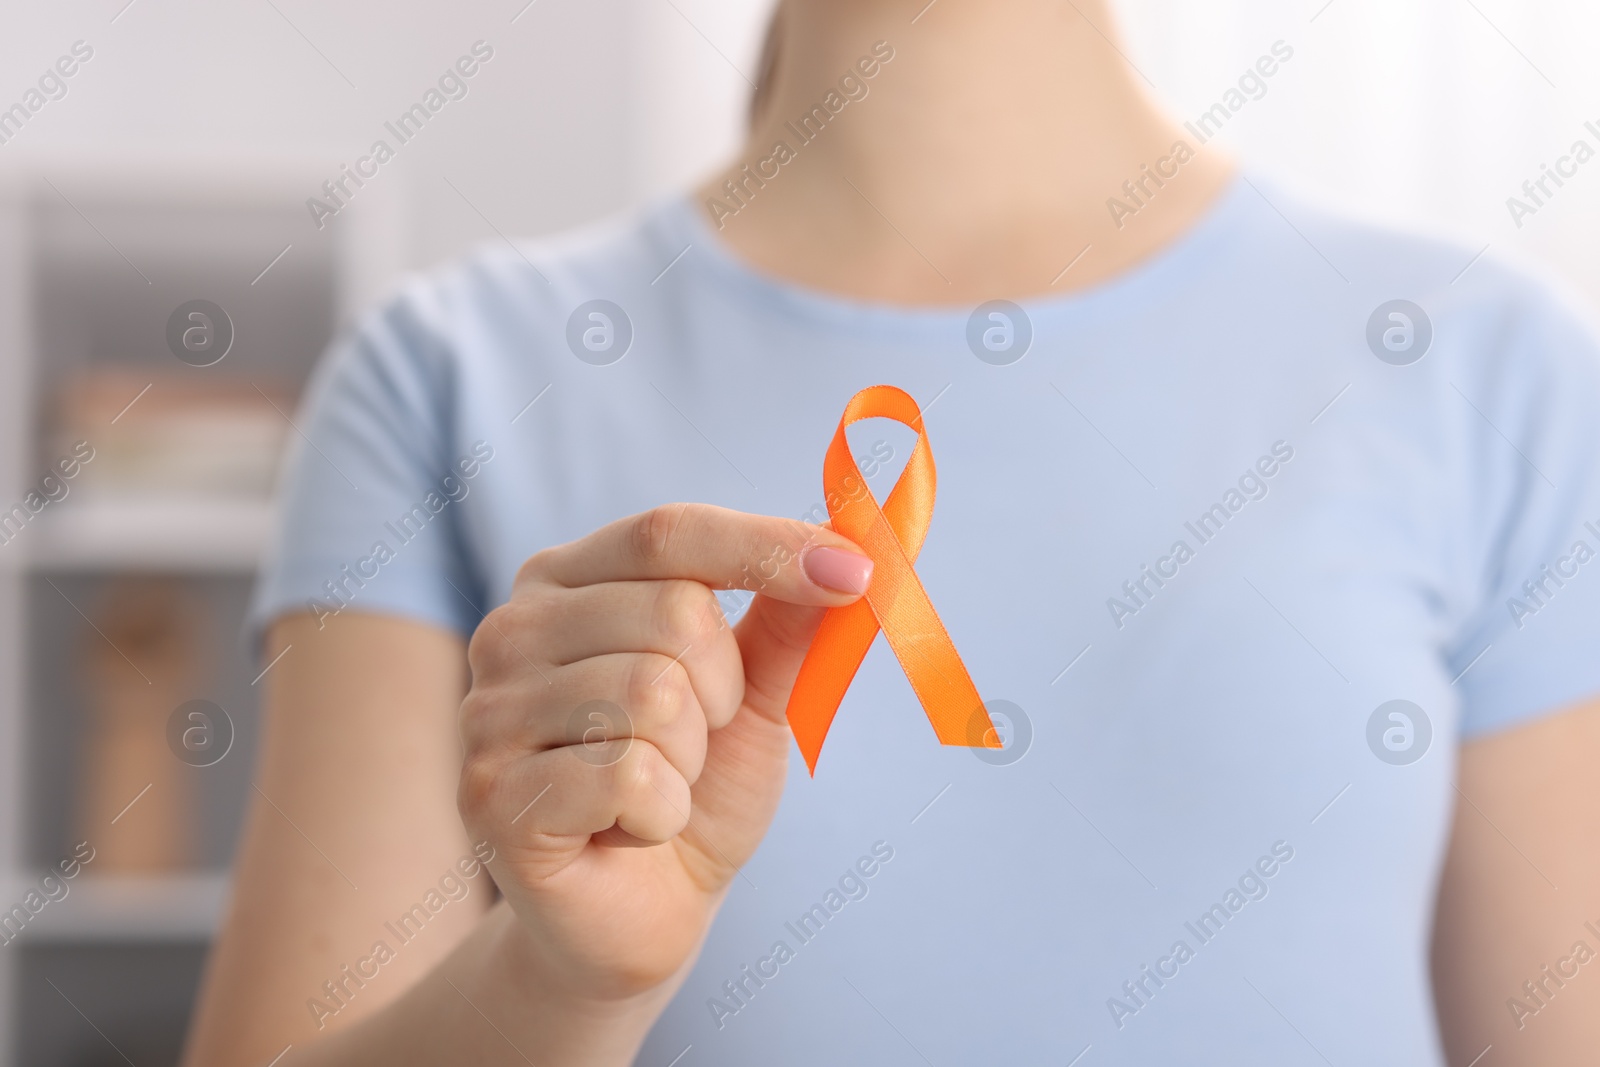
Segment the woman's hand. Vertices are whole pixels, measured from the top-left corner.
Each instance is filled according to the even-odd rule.
[[[582,539],[538,553],[521,568],[509,602],[487,615],[469,645],[473,682],[460,714],[465,751],[458,806],[473,840],[490,840],[498,854],[491,870],[526,932],[533,967],[576,998],[604,1002],[647,994],[684,973],[730,880],[759,844],[781,796],[790,741],[784,709],[802,659],[825,608],[850,603],[865,590],[872,564],[854,545],[825,528],[700,505],[669,505],[613,523]],[[759,591],[745,617],[730,630],[712,591],[732,587]]]

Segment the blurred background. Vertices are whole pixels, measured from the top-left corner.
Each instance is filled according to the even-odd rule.
[[[736,147],[769,0],[478,0],[468,3],[278,0],[67,0],[0,7],[0,125],[0,1067],[136,1062],[142,1067],[174,1063],[208,939],[220,913],[237,826],[249,792],[262,664],[249,661],[237,634],[269,522],[276,463],[307,376],[331,335],[401,276],[486,241],[546,234],[671,194]],[[1458,238],[1467,249],[1524,261],[1600,298],[1600,161],[1583,167],[1533,215],[1516,219],[1506,203],[1581,138],[1600,148],[1600,9],[1573,0],[1120,0],[1129,60],[1182,119],[1194,121],[1279,41],[1294,55],[1226,125],[1220,139],[1261,170],[1349,211]],[[320,221],[307,207],[398,118],[478,41],[493,51],[454,98]],[[965,0],[908,0],[904,47],[915,47],[915,17]]]

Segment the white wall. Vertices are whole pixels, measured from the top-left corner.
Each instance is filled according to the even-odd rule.
[[[1583,135],[1598,150],[1600,139],[1583,131],[1584,119],[1600,119],[1600,68],[1591,55],[1600,38],[1600,7],[1584,0],[1260,0],[1119,0],[1135,59],[1168,102],[1188,118],[1210,105],[1258,55],[1280,38],[1295,49],[1295,57],[1271,80],[1269,94],[1242,110],[1223,136],[1250,161],[1353,210],[1421,228],[1448,230],[1493,253],[1542,259],[1600,297],[1600,259],[1587,248],[1600,230],[1600,158],[1590,164],[1519,231],[1504,202]]]
[[[636,78],[640,107],[640,192],[646,196],[663,195],[680,188],[738,149],[745,122],[747,103],[757,71],[761,41],[774,3],[766,0],[644,0],[637,9],[638,68]]]
[[[67,97],[47,104],[0,152],[0,172],[23,169],[68,176],[85,164],[109,172],[175,156],[311,159],[330,175],[384,134],[382,124],[416,101],[446,67],[480,38],[495,48],[494,56],[470,82],[468,96],[448,104],[374,181],[410,193],[407,260],[425,264],[493,232],[478,211],[506,232],[537,232],[567,226],[605,212],[635,195],[639,169],[631,5],[618,0],[537,0],[512,24],[526,0],[465,4],[404,0],[329,5],[307,0],[236,0],[222,5],[195,0],[137,0],[118,17],[125,0],[10,5],[0,37],[0,107],[8,106],[77,38],[90,42],[96,54],[71,80]],[[450,189],[447,177],[476,208]]]

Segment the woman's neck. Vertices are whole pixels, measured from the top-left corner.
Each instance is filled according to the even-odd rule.
[[[907,304],[959,304],[1068,291],[1122,272],[1170,243],[1205,212],[1232,175],[1232,162],[1199,144],[1163,115],[1121,53],[1102,0],[937,1],[918,15],[919,4],[868,0],[790,0],[784,5],[775,64],[755,128],[739,157],[698,191],[722,239],[756,268],[812,287],[867,299]],[[1112,209],[1113,197],[1131,210]]]

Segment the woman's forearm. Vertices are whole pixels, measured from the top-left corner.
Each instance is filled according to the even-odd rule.
[[[465,1062],[483,1067],[535,1064],[539,1067],[623,1067],[631,1063],[650,1028],[680,983],[676,981],[631,1000],[600,1003],[572,999],[557,975],[543,971],[526,932],[508,906],[501,901],[453,953],[395,1001],[372,1016],[303,1048],[292,1048],[278,1067],[401,1067]]]

